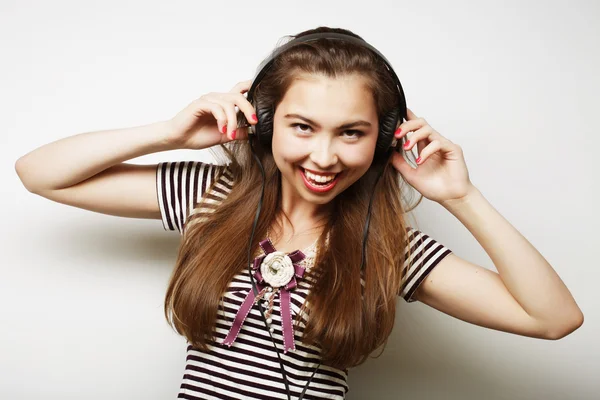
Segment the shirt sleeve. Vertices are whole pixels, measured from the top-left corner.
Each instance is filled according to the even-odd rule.
[[[402,285],[400,294],[406,302],[410,303],[415,301],[414,294],[421,283],[425,280],[427,276],[443,258],[452,253],[451,250],[427,235],[413,228],[408,228],[408,242],[405,251],[405,265],[406,273]]]
[[[157,165],[156,176],[156,183],[158,202],[164,230],[169,231],[178,231],[182,234],[187,220],[191,212],[206,192],[212,185],[226,167],[218,165],[196,161],[178,161],[176,162],[162,162]]]

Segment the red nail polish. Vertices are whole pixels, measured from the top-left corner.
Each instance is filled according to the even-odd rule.
[[[401,131],[401,128],[399,128],[395,131],[394,135],[398,135]]]
[[[232,139],[235,140],[236,136],[236,130],[233,130],[232,133]]]
[[[416,163],[418,164],[422,161],[421,157],[420,157],[416,159]]]
[[[251,116],[254,121],[258,121],[257,116],[255,114],[251,114],[253,115]]]
[[[404,148],[408,148],[410,145],[410,140],[407,140],[404,145]]]
[[[225,134],[227,130],[227,125],[224,125],[222,129],[222,133]]]

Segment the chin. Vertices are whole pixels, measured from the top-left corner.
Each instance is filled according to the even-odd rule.
[[[314,204],[319,205],[326,205],[332,202],[337,196],[337,194],[326,198],[318,197],[309,197],[303,196],[306,200]]]

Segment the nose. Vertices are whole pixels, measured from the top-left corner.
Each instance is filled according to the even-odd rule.
[[[336,149],[330,138],[321,138],[324,140],[315,140],[311,149],[310,158],[313,163],[321,169],[325,170],[337,164],[338,162],[338,158]]]

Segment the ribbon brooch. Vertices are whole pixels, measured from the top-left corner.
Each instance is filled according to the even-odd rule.
[[[254,304],[259,302],[267,292],[272,295],[262,304],[269,309],[265,314],[268,324],[272,323],[271,315],[273,308],[273,302],[278,292],[280,296],[280,310],[282,325],[284,353],[290,350],[295,350],[294,335],[291,311],[291,292],[297,285],[296,278],[302,278],[306,269],[298,263],[304,259],[305,255],[299,250],[287,254],[276,250],[268,238],[259,243],[265,254],[255,258],[252,268],[259,293],[256,297],[251,288],[235,317],[233,324],[222,343],[231,346],[236,339],[246,318]],[[270,327],[272,333],[274,329]]]

